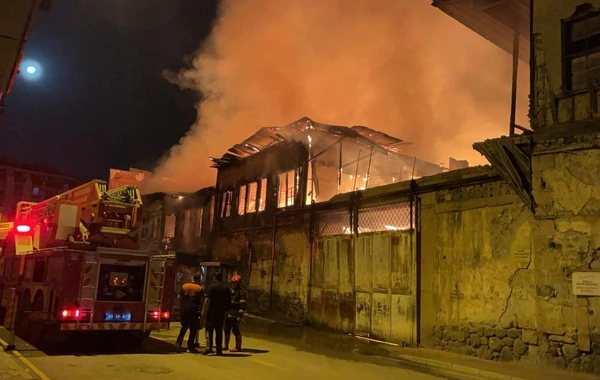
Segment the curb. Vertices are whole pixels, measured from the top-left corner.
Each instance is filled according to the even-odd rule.
[[[8,352],[1,348],[0,349],[0,355],[4,355],[7,357],[9,368],[2,368],[2,370],[12,370],[16,371],[18,377],[29,380],[38,379],[30,373],[31,369],[26,366],[25,363],[19,363],[19,358],[15,355]]]
[[[457,364],[453,364],[448,362],[403,354],[401,355],[393,355],[396,357],[404,360],[423,365],[435,368],[471,376],[475,376],[482,379],[497,380],[526,380],[522,378],[511,376],[467,366]]]
[[[27,375],[21,375],[22,378],[29,379],[50,380],[48,376],[47,376],[36,366],[27,358],[21,354],[18,350],[14,349],[10,351],[13,356],[13,360],[18,363],[22,364],[22,367],[26,374]],[[10,356],[9,352],[4,349],[9,345],[4,340],[0,338],[0,345],[2,346],[1,353],[6,354]],[[32,371],[35,375],[30,375]]]

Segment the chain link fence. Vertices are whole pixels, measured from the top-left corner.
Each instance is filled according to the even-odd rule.
[[[359,205],[357,215],[351,215],[349,206],[345,209],[317,211],[317,236],[321,237],[337,235],[348,235],[354,232],[361,233],[388,231],[404,231],[414,229],[414,218],[412,214],[413,210],[409,201],[404,199]],[[358,223],[354,224],[356,217]]]
[[[349,210],[345,209],[344,210],[326,211],[322,211],[317,214],[317,236],[323,237],[328,236],[350,234],[352,233],[352,229],[350,219],[350,214]]]
[[[414,220],[411,216],[411,206],[410,202],[405,201],[384,204],[366,205],[359,208],[358,217],[358,233],[386,231],[403,231],[413,229]]]

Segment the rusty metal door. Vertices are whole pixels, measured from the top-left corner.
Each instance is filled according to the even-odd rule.
[[[414,238],[412,230],[404,231],[363,233],[356,239],[355,250],[355,300],[356,306],[354,334],[405,345],[413,345],[416,333],[415,270]]]
[[[353,244],[352,237],[347,234],[320,238],[315,241],[314,245],[312,267],[312,281],[310,299],[310,318],[318,324],[324,325],[337,330],[349,333],[353,333],[354,321],[353,270]]]

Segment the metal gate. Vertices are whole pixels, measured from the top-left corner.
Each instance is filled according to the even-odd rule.
[[[362,234],[357,238],[355,253],[356,270],[354,287],[356,308],[355,323],[355,334],[407,345],[412,345],[414,340],[415,322],[414,272],[413,267],[414,263],[412,231],[405,232],[381,232]]]
[[[351,218],[348,210],[324,212],[318,216],[318,230],[313,249],[310,304],[310,314],[314,321],[342,331],[405,345],[414,345],[416,341],[416,266],[414,221],[412,204],[407,201],[366,205],[355,209],[356,215]],[[348,226],[352,220],[356,221],[354,229]],[[359,234],[353,233],[356,228]]]

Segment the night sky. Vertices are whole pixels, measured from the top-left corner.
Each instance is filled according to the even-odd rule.
[[[189,130],[196,117],[195,105],[200,95],[191,91],[184,91],[162,78],[163,69],[176,71],[185,65],[209,33],[216,13],[216,0],[61,0],[53,2],[49,12],[39,11],[24,51],[23,61],[38,61],[42,70],[40,78],[34,81],[25,78],[23,67],[6,99],[4,123],[0,132],[0,157],[27,163],[41,163],[60,171],[87,179],[108,177],[109,167],[126,169],[130,166],[151,169],[156,161]]]

